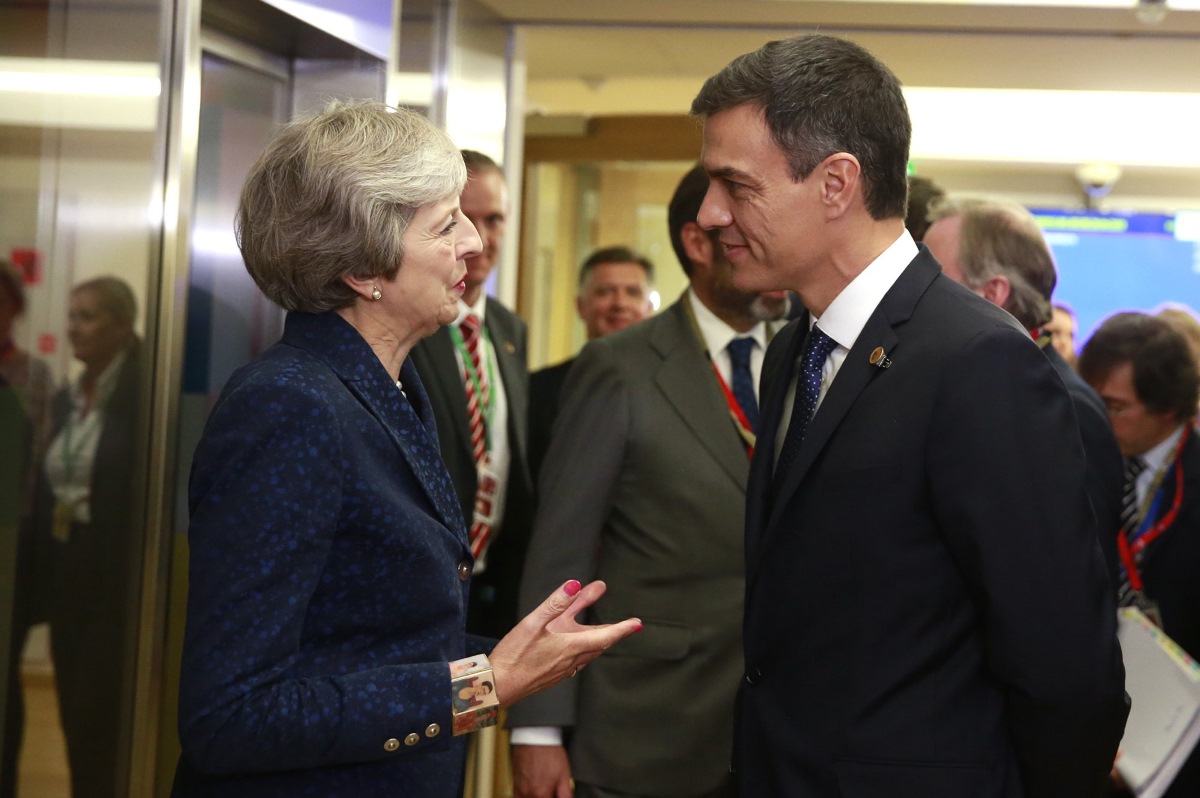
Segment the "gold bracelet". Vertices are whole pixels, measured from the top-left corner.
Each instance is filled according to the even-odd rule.
[[[450,662],[453,732],[455,736],[470,733],[495,724],[498,718],[499,705],[492,668],[486,655],[479,654]]]

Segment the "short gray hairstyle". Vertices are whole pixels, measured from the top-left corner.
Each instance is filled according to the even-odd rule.
[[[421,115],[375,102],[335,102],[316,115],[290,124],[274,137],[251,170],[242,189],[236,220],[237,239],[248,271],[266,297],[289,311],[320,313],[352,305],[357,296],[342,280],[346,277],[393,279],[403,260],[403,235],[420,207],[460,195],[467,179],[463,158],[448,136]]]
[[[998,199],[970,198],[948,198],[934,204],[930,213],[930,223],[953,217],[961,217],[961,239],[959,255],[965,282],[969,288],[978,289],[992,276],[1004,276],[1012,288],[1004,308],[1029,330],[1038,329],[1052,319],[1051,297],[1057,281],[1055,262],[1037,221],[1027,209],[1017,203]]]

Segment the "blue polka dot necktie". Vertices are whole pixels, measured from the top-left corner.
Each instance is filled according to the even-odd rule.
[[[730,357],[732,367],[731,374],[731,391],[749,423],[751,430],[757,432],[759,423],[759,411],[750,364],[751,353],[757,342],[752,338],[742,337],[733,339],[726,347]]]
[[[776,481],[788,472],[799,450],[807,428],[816,410],[822,382],[822,370],[827,358],[838,344],[815,325],[809,334],[797,379],[795,398],[792,413],[786,435],[775,470]]]

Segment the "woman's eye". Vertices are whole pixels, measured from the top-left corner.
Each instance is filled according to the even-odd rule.
[[[455,229],[458,224],[458,219],[452,218],[442,231],[442,235],[447,235]]]

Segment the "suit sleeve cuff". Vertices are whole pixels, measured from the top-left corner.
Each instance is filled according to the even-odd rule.
[[[559,746],[563,745],[563,738],[562,729],[555,727],[519,727],[511,730],[511,745]]]

